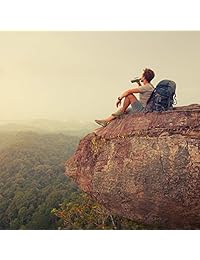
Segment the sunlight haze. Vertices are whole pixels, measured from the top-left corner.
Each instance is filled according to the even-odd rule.
[[[118,96],[126,90],[132,87],[130,80],[140,75],[145,67],[153,69],[156,75],[152,82],[155,86],[161,79],[171,79],[177,83],[177,101],[179,106],[184,105],[199,103],[200,87],[198,81],[200,62],[200,32],[152,32],[147,32],[0,32],[0,120],[19,120],[41,118],[60,120],[81,120],[92,121],[109,115],[116,110],[115,103]]]

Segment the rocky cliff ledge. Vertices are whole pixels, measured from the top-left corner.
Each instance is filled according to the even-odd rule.
[[[124,115],[120,118],[113,120],[108,126],[88,135],[80,141],[78,148],[74,155],[66,162],[66,175],[72,177],[82,190],[86,192],[107,208],[119,215],[123,216],[144,224],[158,225],[168,229],[200,229],[200,105],[191,105],[184,107],[178,107],[172,111],[147,113],[147,114],[140,113],[133,115]]]

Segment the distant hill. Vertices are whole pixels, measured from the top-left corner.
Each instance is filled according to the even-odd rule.
[[[98,127],[92,122],[72,121],[68,121],[41,119],[35,119],[33,120],[18,120],[0,121],[0,132],[6,132],[27,131],[31,131],[39,133],[62,133],[75,136],[82,136],[90,132],[96,128]]]

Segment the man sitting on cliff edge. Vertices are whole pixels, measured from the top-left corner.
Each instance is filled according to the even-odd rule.
[[[154,86],[150,83],[153,78],[154,78],[155,74],[152,69],[148,69],[146,68],[143,72],[142,77],[137,81],[138,85],[138,87],[136,88],[130,89],[126,91],[119,97],[118,98],[116,105],[117,107],[122,104],[121,103],[122,99],[125,98],[123,104],[122,108],[121,108],[116,112],[107,118],[102,120],[95,120],[96,123],[104,127],[108,125],[112,120],[124,114],[125,113],[131,114],[137,112],[144,112],[145,110],[146,104],[154,89]],[[139,93],[139,100],[135,97],[134,93]],[[131,105],[130,107],[128,106]]]

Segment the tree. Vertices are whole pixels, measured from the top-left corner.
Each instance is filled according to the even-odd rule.
[[[144,226],[136,223],[133,221],[116,215],[111,213],[105,208],[92,200],[86,193],[80,193],[75,195],[70,201],[66,201],[60,205],[58,209],[55,208],[50,212],[55,215],[62,220],[60,228],[63,229],[84,229],[93,230],[98,229],[96,230],[115,229],[144,229]]]

